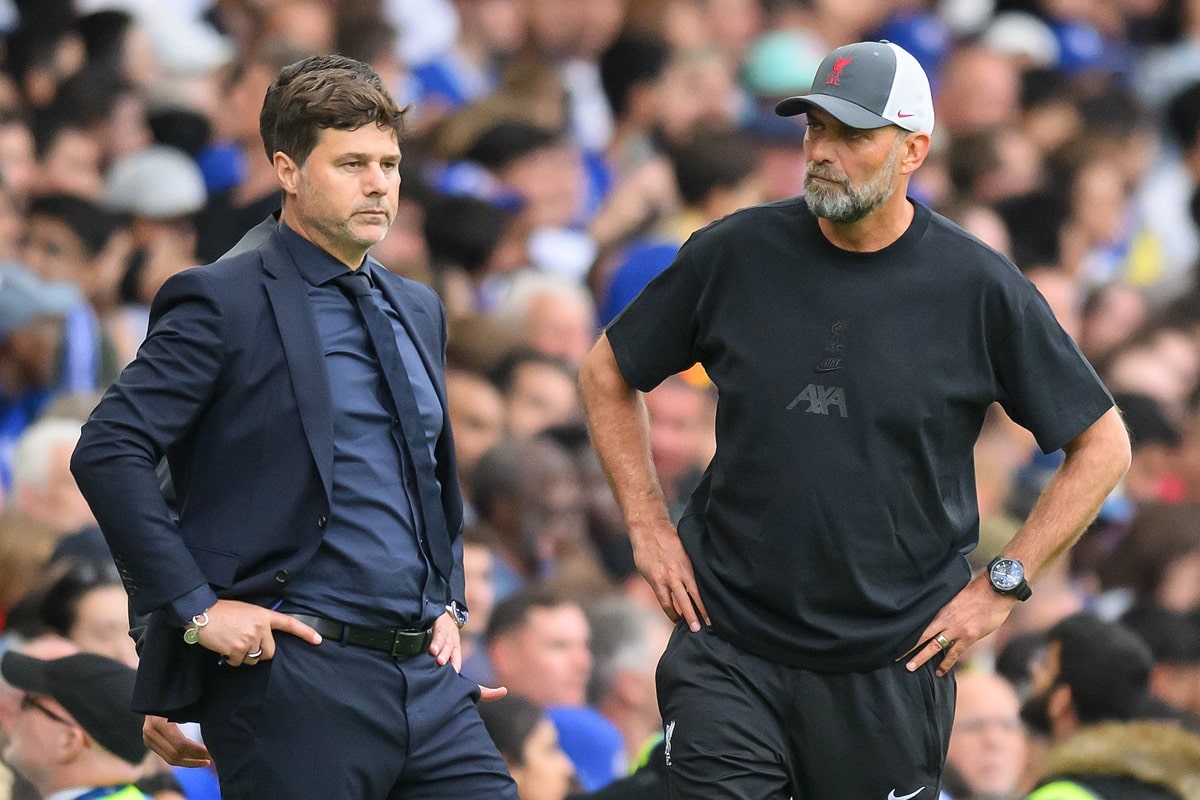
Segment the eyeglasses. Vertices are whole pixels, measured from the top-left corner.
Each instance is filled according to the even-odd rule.
[[[55,721],[71,726],[76,726],[75,722],[53,711],[44,705],[33,696],[29,694],[24,694],[20,702],[20,710],[25,711],[32,709],[36,709]]]

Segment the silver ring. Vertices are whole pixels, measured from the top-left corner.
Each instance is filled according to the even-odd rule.
[[[948,639],[944,635],[940,633],[934,637],[934,640],[941,650],[945,651],[951,648],[954,642]]]
[[[245,659],[257,659],[263,655],[263,651],[260,647],[258,650],[246,654]]]

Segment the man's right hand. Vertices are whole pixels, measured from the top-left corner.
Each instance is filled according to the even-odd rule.
[[[636,532],[630,530],[636,566],[653,590],[661,607],[674,623],[682,617],[694,633],[701,629],[701,619],[706,626],[711,623],[699,593],[692,566],[674,526],[667,522]]]
[[[322,638],[318,632],[293,617],[249,603],[233,600],[219,600],[208,611],[208,624],[200,628],[198,644],[224,657],[229,666],[250,665],[273,658],[275,651],[274,630],[296,636],[313,645],[321,644]]]
[[[179,726],[162,717],[154,716],[146,716],[143,727],[143,740],[150,750],[159,756],[169,765],[189,768],[204,767],[211,764],[210,754],[204,746],[185,737]]]

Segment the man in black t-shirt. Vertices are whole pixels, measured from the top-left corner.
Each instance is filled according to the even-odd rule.
[[[695,233],[673,262],[609,327],[583,365],[581,379],[593,437],[629,524],[636,563],[677,628],[657,670],[671,799],[930,800],[936,797],[953,715],[954,685],[948,671],[971,645],[1001,624],[1037,574],[1078,537],[1129,464],[1129,440],[1110,396],[1032,285],[1005,258],[906,196],[909,178],[928,155],[934,115],[927,77],[912,56],[894,44],[865,42],[838,48],[820,64],[811,93],[779,103],[780,115],[807,113],[805,197],[742,210]],[[1033,433],[1043,451],[1066,450],[1066,460],[1018,534],[985,573],[973,578],[964,556],[977,544],[979,519],[972,452],[988,407],[996,402]],[[699,361],[718,388],[717,450],[676,529],[669,521],[648,449],[642,393]]]

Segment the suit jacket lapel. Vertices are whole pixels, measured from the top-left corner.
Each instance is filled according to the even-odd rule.
[[[329,381],[322,353],[322,348],[303,279],[275,231],[261,247],[263,268],[267,276],[265,286],[279,330],[302,425],[328,499],[332,495],[333,429]]]

